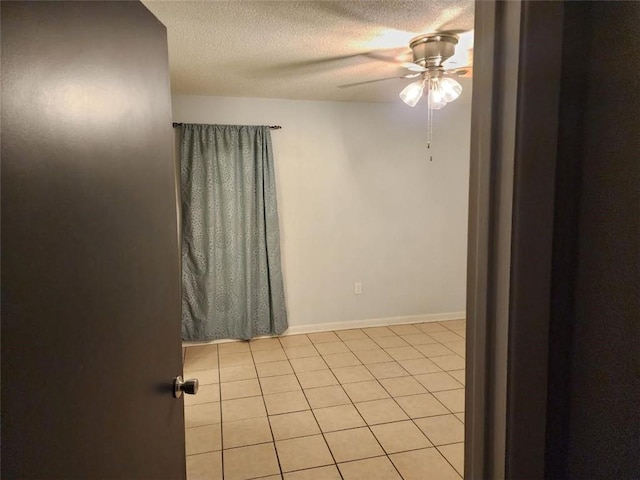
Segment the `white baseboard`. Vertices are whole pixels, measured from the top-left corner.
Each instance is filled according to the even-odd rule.
[[[349,329],[360,328],[365,328],[383,326],[442,321],[451,320],[464,319],[467,312],[446,312],[448,313],[427,314],[397,317],[393,317],[366,319],[327,323],[321,323],[306,325],[300,325],[290,326],[282,335],[290,335]]]
[[[395,325],[419,323],[465,319],[467,313],[463,311],[461,312],[452,312],[395,317],[378,318],[326,323],[320,323],[305,325],[298,325],[290,326],[281,336],[321,332],[339,330]],[[236,340],[223,339],[206,342],[183,342],[183,347],[231,342]],[[262,336],[256,338],[268,338],[268,336]]]

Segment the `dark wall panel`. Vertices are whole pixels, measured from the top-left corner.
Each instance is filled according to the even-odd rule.
[[[550,386],[547,434],[547,478],[596,479],[640,479],[640,407],[640,221],[640,61],[639,48],[640,2],[567,2],[565,6],[565,27],[558,169],[552,321],[550,332]]]
[[[588,88],[585,106],[577,256],[575,315],[572,349],[568,463],[569,478],[640,479],[638,451],[640,447],[640,335],[640,254],[640,48],[640,2],[597,2],[589,5],[589,55],[584,57],[589,65],[587,74]]]

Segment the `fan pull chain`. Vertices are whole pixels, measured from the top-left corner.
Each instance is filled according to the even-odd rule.
[[[431,83],[430,78],[427,83],[428,88],[427,91],[427,106],[428,110],[427,125],[427,147],[429,151],[430,149],[433,132],[433,110],[431,107],[432,97],[433,96],[429,95],[431,87]],[[432,154],[430,152],[430,162],[432,162],[433,158]]]

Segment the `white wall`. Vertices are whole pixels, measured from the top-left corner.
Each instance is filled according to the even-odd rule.
[[[461,98],[436,113],[432,151],[426,149],[426,109],[423,105],[412,109],[401,103],[389,104],[305,101],[272,99],[210,97],[177,95],[173,97],[173,117],[175,122],[234,124],[280,124],[284,129],[272,132],[277,182],[285,286],[290,326],[296,326],[379,318],[465,311],[466,253],[470,121],[470,87]],[[355,281],[362,282],[362,295],[354,295]]]

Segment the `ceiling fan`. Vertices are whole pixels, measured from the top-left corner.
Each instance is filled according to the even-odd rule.
[[[471,64],[472,60],[472,47],[467,53],[469,64],[461,67],[446,61],[454,56],[459,39],[457,33],[447,32],[423,34],[412,39],[409,44],[413,57],[413,61],[400,64],[410,72],[399,77],[391,77],[347,84],[338,87],[345,88],[393,79],[420,78],[415,82],[408,85],[400,92],[400,98],[408,105],[412,107],[416,105],[426,90],[429,109],[434,110],[442,108],[459,97],[462,91],[462,86],[453,77],[471,77],[473,68]],[[396,61],[387,57],[382,57],[371,54],[375,58],[396,63]]]

